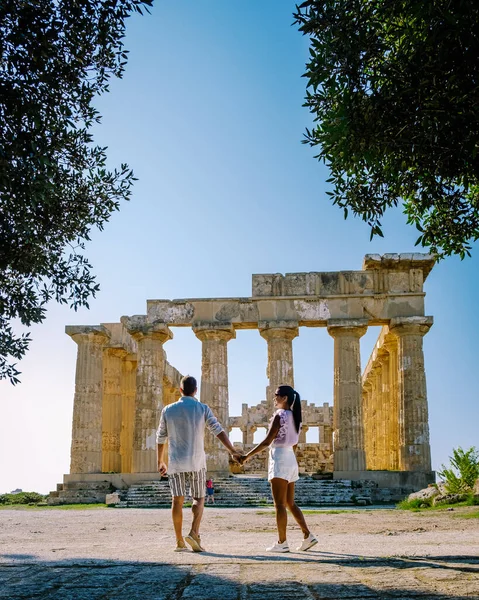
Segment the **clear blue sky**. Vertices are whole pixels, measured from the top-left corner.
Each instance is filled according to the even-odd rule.
[[[5,382],[0,383],[0,493],[17,487],[47,492],[68,472],[76,350],[75,344],[64,333],[65,324],[93,324],[118,321],[122,315],[143,314],[148,298],[247,296],[251,294],[251,273],[360,269],[364,253],[413,252],[416,231],[407,227],[399,209],[385,219],[385,238],[369,242],[369,229],[359,220],[344,221],[341,211],[330,205],[325,193],[328,171],[313,158],[313,151],[300,143],[305,126],[311,126],[311,116],[302,106],[305,89],[304,68],[309,44],[291,24],[294,2],[282,0],[253,1],[185,0],[176,3],[157,1],[151,15],[130,19],[125,46],[132,52],[124,79],[111,84],[111,93],[97,102],[104,119],[96,133],[98,143],[108,146],[111,165],[128,162],[138,177],[131,202],[123,205],[102,233],[95,233],[87,251],[103,289],[88,311],[73,312],[51,304],[47,322],[33,329],[34,340],[27,358],[22,363],[22,384],[14,388]],[[452,447],[478,445],[479,397],[477,386],[477,339],[479,335],[478,287],[479,245],[475,246],[472,260],[449,259],[436,266],[426,284],[426,313],[434,316],[435,324],[425,339],[433,463],[436,468],[446,461]],[[266,343],[256,331],[241,331],[229,345],[230,414],[240,414],[241,402],[255,404],[264,398],[266,382]],[[296,387],[304,398],[316,402],[332,401],[333,344],[325,329],[302,329],[294,343]],[[200,375],[201,344],[188,329],[174,329],[175,338],[165,346],[170,361],[181,371]],[[365,364],[379,329],[373,327],[361,341],[362,359]]]

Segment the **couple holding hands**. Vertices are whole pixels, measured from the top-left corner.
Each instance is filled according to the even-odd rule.
[[[296,550],[305,552],[317,544],[317,538],[309,531],[301,509],[295,504],[294,493],[295,483],[299,477],[295,451],[302,423],[300,395],[290,386],[282,385],[276,389],[274,400],[275,411],[265,439],[245,455],[240,454],[234,447],[210,408],[196,399],[197,383],[193,376],[185,376],[181,381],[180,388],[182,396],[178,401],[165,407],[162,412],[157,433],[158,470],[161,475],[167,474],[172,496],[172,516],[177,542],[175,551],[179,552],[187,550],[186,543],[196,552],[204,552],[199,531],[204,508],[206,479],[206,458],[204,448],[205,427],[222,443],[235,461],[242,464],[258,453],[269,447],[268,479],[271,485],[273,499],[275,504],[278,541],[265,550],[269,552],[290,552],[286,536],[288,508],[303,532],[303,540]],[[188,536],[182,537],[183,504],[187,486],[193,499],[191,529]],[[168,468],[164,461],[165,442],[168,441]]]

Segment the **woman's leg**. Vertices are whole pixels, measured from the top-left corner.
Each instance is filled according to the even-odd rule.
[[[288,485],[287,479],[273,478],[270,483],[271,483],[272,493],[276,511],[276,520],[278,532],[278,540],[280,544],[286,541],[287,513],[286,509]]]
[[[296,505],[295,500],[295,483],[293,482],[288,484],[287,489],[287,495],[286,504],[297,523],[301,529],[303,533],[305,539],[310,535],[310,531],[307,526],[304,516],[300,508]]]

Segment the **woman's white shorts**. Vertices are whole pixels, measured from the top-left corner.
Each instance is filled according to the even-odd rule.
[[[280,478],[288,481],[290,483],[299,480],[298,465],[295,454],[292,447],[270,447],[269,458],[268,479],[269,481],[274,478]]]

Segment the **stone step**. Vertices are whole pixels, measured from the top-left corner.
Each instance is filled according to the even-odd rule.
[[[308,478],[301,478],[296,485],[296,499],[299,504],[306,505],[329,505],[333,504],[348,505],[353,505],[356,497],[371,499],[370,488],[356,489],[349,480],[316,480]],[[215,504],[219,506],[259,506],[272,503],[270,484],[266,479],[243,477],[215,478]],[[119,507],[154,507],[169,506],[171,502],[171,495],[167,480],[132,485],[127,492],[122,494],[122,498]]]
[[[113,489],[111,482],[107,481],[97,481],[95,482],[69,482],[59,485],[62,485],[63,490],[99,490],[103,491],[108,492]]]

